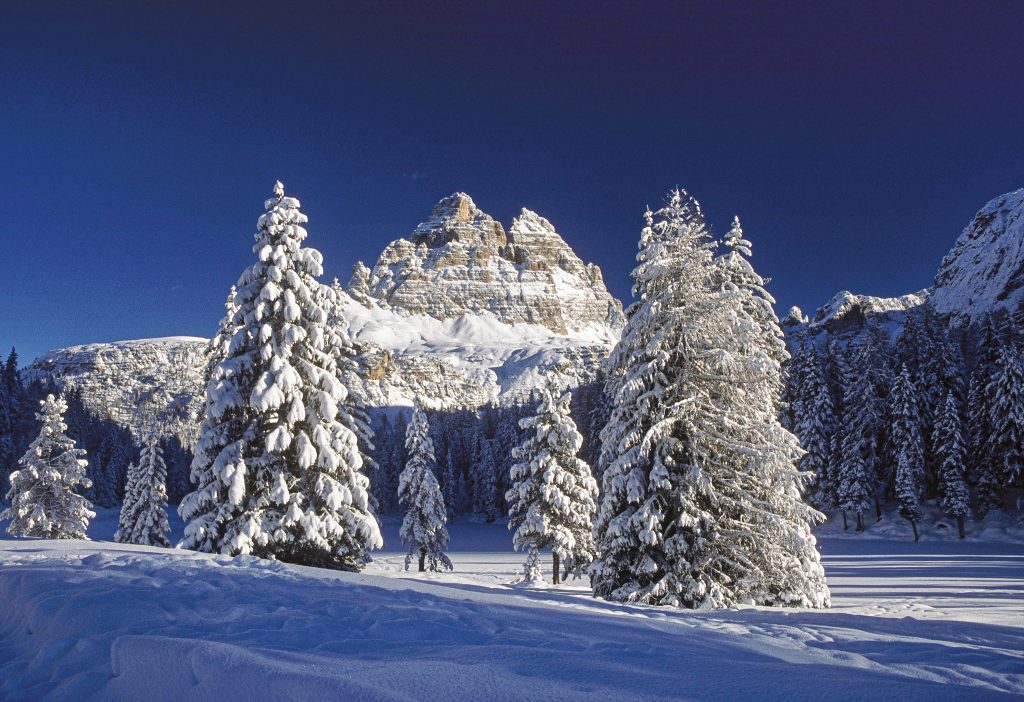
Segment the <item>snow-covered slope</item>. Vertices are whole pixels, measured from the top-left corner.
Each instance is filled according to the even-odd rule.
[[[456,194],[439,202],[430,219],[419,225],[410,237],[389,244],[372,271],[358,264],[342,304],[363,365],[363,395],[372,407],[408,406],[418,397],[435,406],[474,407],[490,402],[523,399],[547,371],[557,368],[567,385],[574,386],[591,379],[616,340],[622,321],[621,304],[606,291],[598,267],[582,262],[545,219],[525,209],[506,235],[501,225],[479,210],[467,195]],[[193,435],[201,405],[204,339],[178,337],[78,346],[49,352],[29,365],[27,378],[51,378],[82,390],[86,404],[141,433],[155,417],[188,442]]]
[[[975,315],[1003,307],[1013,310],[1024,301],[1024,188],[1000,196],[987,203],[976,215],[944,260],[935,279],[931,303],[938,312],[957,316],[968,320]]]
[[[828,612],[751,608],[701,613],[594,600],[583,581],[540,589],[509,586],[522,561],[503,522],[489,525],[461,520],[451,525],[454,574],[405,573],[396,522],[384,522],[386,549],[362,575],[298,567],[246,557],[229,558],[174,550],[83,541],[0,541],[0,699],[117,700],[174,699],[231,701],[313,699],[364,700],[617,700],[1010,700],[1024,696],[1024,620],[1020,618],[1024,561],[1015,547],[991,543],[925,542],[822,540],[822,553],[834,604]],[[111,511],[108,532],[117,523]]]

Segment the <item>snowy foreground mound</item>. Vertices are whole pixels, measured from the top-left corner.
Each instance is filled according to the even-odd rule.
[[[827,612],[755,609],[699,613],[612,604],[592,599],[582,585],[532,590],[507,585],[520,564],[504,525],[452,524],[454,573],[419,577],[401,572],[402,552],[384,552],[364,574],[339,573],[244,558],[213,557],[186,552],[97,542],[1,541],[0,551],[0,699],[144,699],[559,700],[791,700],[795,699],[960,700],[1014,699],[1024,693],[1024,555],[1013,545],[871,542],[825,539],[822,548],[835,606]],[[396,524],[387,523],[384,538],[397,550]]]

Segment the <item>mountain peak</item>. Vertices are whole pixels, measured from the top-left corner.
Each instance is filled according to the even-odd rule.
[[[580,260],[547,219],[524,208],[507,233],[500,223],[478,208],[469,196],[458,191],[436,203],[429,219],[419,224],[407,238],[398,239],[387,246],[370,272],[365,287],[361,276],[357,287],[381,303],[412,314],[422,313],[441,320],[482,312],[493,313],[502,323],[535,323],[562,334],[595,326],[617,327],[622,323],[621,304],[607,292],[599,268]]]
[[[500,224],[489,215],[478,208],[470,196],[461,192],[456,192],[440,200],[433,208],[429,218],[417,226],[410,236],[410,240],[415,244],[424,244],[429,248],[437,248],[455,240],[468,245],[482,245],[492,248],[505,246],[505,233]]]
[[[980,209],[943,260],[934,282],[932,304],[937,312],[967,318],[1002,307],[1012,309],[1024,303],[1024,188],[996,197]]]

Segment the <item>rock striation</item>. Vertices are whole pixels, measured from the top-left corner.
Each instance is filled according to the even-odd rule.
[[[488,311],[505,324],[539,324],[561,335],[596,327],[620,328],[624,322],[621,304],[607,292],[599,267],[582,262],[546,218],[524,208],[506,233],[502,225],[480,209],[467,194],[456,193],[439,201],[428,219],[418,225],[408,237],[394,241],[386,247],[371,270],[361,263],[357,264],[347,291],[357,301],[371,296],[378,303],[409,314],[426,314],[440,321]]]

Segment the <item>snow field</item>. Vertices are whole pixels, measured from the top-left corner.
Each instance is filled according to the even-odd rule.
[[[510,587],[525,555],[513,552],[507,524],[460,520],[450,525],[454,573],[406,573],[398,520],[387,518],[382,527],[386,547],[362,574],[305,568],[246,557],[235,558],[101,542],[17,540],[0,543],[0,700],[191,699],[515,700],[530,699],[585,700],[987,700],[1024,698],[1024,552],[1018,545],[981,542],[905,542],[824,538],[821,550],[834,600],[829,611],[752,608],[706,612],[618,604],[593,599],[584,580],[540,588]],[[117,510],[101,510],[89,531],[92,538],[109,538],[117,524]],[[182,526],[174,517],[171,538],[178,539]],[[541,561],[549,578],[549,555]]]

